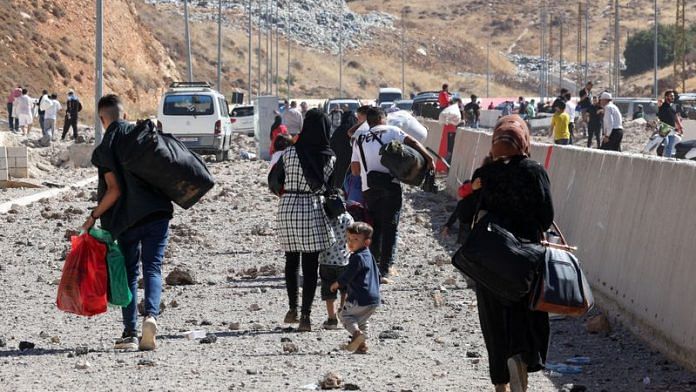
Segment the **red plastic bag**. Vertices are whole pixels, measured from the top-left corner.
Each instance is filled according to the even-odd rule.
[[[72,237],[72,248],[65,262],[58,290],[57,305],[60,310],[84,316],[91,316],[106,312],[107,308],[107,269],[106,258],[107,246],[86,233],[76,237]]]

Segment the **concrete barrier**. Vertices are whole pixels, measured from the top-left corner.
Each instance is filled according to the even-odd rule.
[[[696,321],[691,306],[696,300],[696,242],[692,239],[696,231],[696,219],[689,213],[696,210],[696,179],[696,163],[687,161],[672,161],[642,156],[571,147],[554,146],[551,151],[549,172],[557,221],[571,243],[579,248],[577,254],[603,308],[656,348],[692,369],[696,369]],[[447,184],[449,194],[456,197],[458,182],[469,177],[490,149],[490,135],[461,129],[457,135],[452,165]],[[531,151],[532,158],[543,163],[549,150],[548,145],[534,144]]]
[[[5,158],[0,157],[0,160],[6,159],[6,170],[9,177],[14,178],[26,178],[29,176],[28,169],[28,152],[26,147],[1,147],[1,149],[5,150]],[[2,177],[1,173],[0,177]]]
[[[6,147],[2,146],[0,146],[0,181],[5,181],[9,180],[9,173],[8,166],[7,151]]]

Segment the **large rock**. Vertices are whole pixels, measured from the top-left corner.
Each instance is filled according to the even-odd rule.
[[[182,285],[192,285],[196,284],[195,276],[188,270],[181,269],[177,267],[166,277],[165,281],[167,285],[175,286]]]
[[[605,315],[601,314],[592,317],[587,320],[586,324],[586,328],[588,332],[593,334],[602,333],[608,333],[612,330],[609,322]]]

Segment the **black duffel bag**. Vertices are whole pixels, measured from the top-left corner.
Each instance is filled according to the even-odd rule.
[[[124,132],[115,145],[118,150],[119,161],[124,169],[155,188],[182,208],[188,209],[198,202],[215,184],[214,179],[204,162],[199,155],[191,151],[172,135],[159,132],[153,122],[148,120],[138,122],[138,123]]]
[[[535,243],[520,239],[501,225],[495,215],[487,213],[474,225],[464,244],[453,256],[452,264],[464,274],[489,291],[505,304],[517,303],[529,294],[545,255],[545,247],[539,243]]]
[[[397,140],[394,140],[381,146],[380,153],[381,157],[380,161],[382,165],[388,169],[395,178],[404,183],[409,185],[418,186],[422,184],[428,169],[425,159],[419,151]]]

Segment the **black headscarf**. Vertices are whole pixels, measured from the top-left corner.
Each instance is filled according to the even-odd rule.
[[[331,148],[336,154],[336,162],[334,170],[333,183],[334,187],[341,188],[344,180],[345,174],[349,168],[352,154],[351,138],[348,134],[348,130],[352,128],[357,123],[357,119],[353,111],[348,111],[343,113],[341,120],[341,123],[334,132],[331,138],[330,144]]]
[[[321,188],[324,183],[324,168],[329,160],[335,155],[330,146],[329,138],[331,126],[329,118],[319,109],[311,109],[306,114],[298,140],[294,145],[305,177],[311,189],[315,191]]]
[[[274,130],[282,124],[282,117],[278,114],[276,114],[275,118],[270,130],[272,135],[273,130]]]

